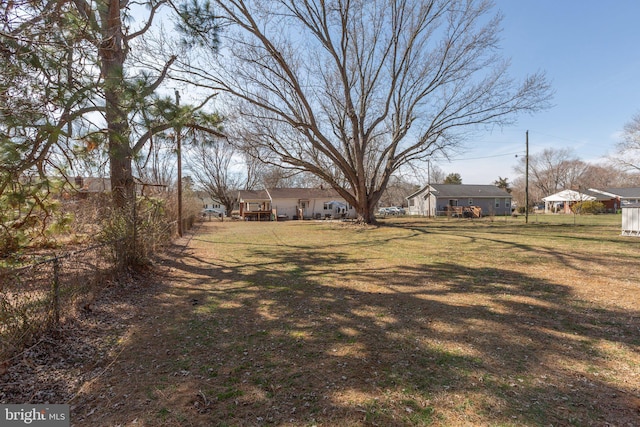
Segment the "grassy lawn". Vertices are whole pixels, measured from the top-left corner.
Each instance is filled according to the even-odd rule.
[[[531,217],[528,225],[522,217],[475,220],[388,219],[381,226],[365,228],[332,222],[204,222],[185,248],[177,247],[158,268],[161,288],[144,306],[118,345],[117,355],[106,373],[83,389],[73,418],[86,425],[307,426],[460,426],[637,425],[640,413],[640,239],[620,236],[620,216],[609,215],[574,217]]]

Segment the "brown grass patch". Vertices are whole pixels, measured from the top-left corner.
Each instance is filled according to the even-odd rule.
[[[73,424],[101,426],[122,425],[246,426],[483,425],[635,425],[640,417],[640,285],[640,239],[619,237],[619,225],[603,217],[600,223],[573,226],[500,221],[393,220],[378,228],[362,229],[321,222],[249,223],[206,223],[185,248],[177,247],[158,265],[151,294],[137,300],[134,314],[128,317],[94,378],[85,380],[71,400]]]

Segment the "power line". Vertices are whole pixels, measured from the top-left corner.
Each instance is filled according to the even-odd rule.
[[[523,154],[525,152],[519,151],[517,152],[507,153],[498,155],[486,156],[469,158],[455,159],[451,159],[448,161],[452,162],[461,161],[474,160],[478,160],[492,158],[511,156]]]

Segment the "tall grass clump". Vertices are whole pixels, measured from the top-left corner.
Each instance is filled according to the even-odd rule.
[[[164,202],[161,198],[139,198],[121,210],[109,209],[103,219],[98,236],[98,241],[106,244],[110,247],[111,255],[118,271],[128,267],[140,267],[148,264],[150,254],[163,242],[169,241],[171,237],[171,228],[165,215]]]

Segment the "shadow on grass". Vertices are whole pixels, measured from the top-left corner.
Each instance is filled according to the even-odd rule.
[[[629,263],[637,262],[636,254],[640,247],[640,242],[621,236],[618,227],[586,225],[548,224],[523,224],[503,223],[499,220],[492,222],[470,222],[470,220],[434,221],[427,222],[423,221],[405,221],[401,223],[390,222],[382,225],[386,227],[411,230],[412,232],[427,235],[452,234],[476,243],[498,244],[503,246],[505,251],[512,250],[552,258],[566,266],[578,270],[584,270],[581,265],[606,265],[611,269],[618,267],[628,267]],[[615,244],[621,251],[615,259],[606,254],[598,254],[598,250],[582,252],[563,249],[570,248],[586,247],[599,248],[605,244]],[[536,242],[536,245],[524,243],[527,239]],[[594,228],[601,230],[601,235],[592,232]],[[556,247],[560,241],[562,249]],[[542,241],[549,244],[538,244]],[[494,237],[486,237],[493,233]]]
[[[131,390],[132,399],[147,399],[148,424],[219,425],[549,425],[632,425],[639,417],[632,386],[637,385],[640,312],[618,311],[575,300],[569,287],[502,268],[473,268],[448,261],[393,269],[369,268],[339,252],[300,244],[285,247],[275,244],[253,246],[241,266],[206,257],[194,250],[168,255],[165,261],[175,285],[155,302],[166,309],[166,317],[142,329],[128,351],[141,352],[140,381],[145,383],[144,390]],[[632,383],[625,383],[624,371],[636,376]]]

